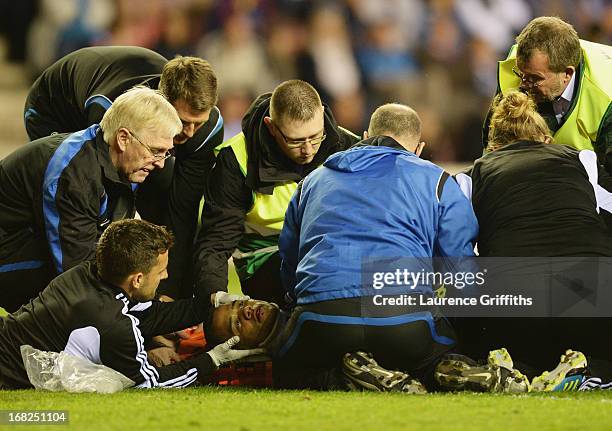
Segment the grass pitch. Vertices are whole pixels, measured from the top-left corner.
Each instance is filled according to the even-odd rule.
[[[191,389],[159,390],[129,390],[112,395],[48,393],[31,390],[19,391],[0,391],[0,410],[68,410],[70,424],[57,426],[17,426],[16,430],[41,429],[136,430],[178,430],[182,429],[255,431],[260,430],[317,430],[373,430],[380,431],[403,430],[525,430],[532,429],[543,430],[612,429],[612,392],[530,394],[519,396],[483,394],[446,394],[412,395],[396,394],[258,390],[239,388],[200,387]],[[14,426],[0,426],[6,430]]]
[[[245,388],[202,387],[187,389],[129,390],[111,395],[51,393],[32,390],[0,391],[0,410],[67,410],[69,415],[69,425],[0,425],[0,429],[29,430],[60,430],[64,429],[93,430],[157,430],[266,431],[270,430],[293,431],[352,431],[369,430],[382,431],[405,430],[485,430],[489,431],[522,430],[612,430],[612,391],[535,394],[517,396],[467,393],[415,395],[396,394],[257,390]],[[238,292],[240,287],[234,272],[230,271],[230,291]]]

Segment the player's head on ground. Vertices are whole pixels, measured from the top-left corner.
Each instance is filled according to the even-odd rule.
[[[537,103],[552,101],[561,95],[566,88],[580,63],[582,54],[578,34],[572,26],[559,18],[546,16],[533,19],[521,32],[516,38],[517,44],[516,66],[514,70],[515,74],[521,78],[521,88],[533,95]]]
[[[290,80],[282,83],[273,91],[270,103],[270,116],[265,116],[264,121],[270,133],[285,156],[298,165],[305,165],[312,162],[321,145],[325,145],[324,110],[320,97],[316,89],[305,81],[297,80]]]
[[[197,57],[179,56],[167,62],[163,69],[160,80],[159,89],[175,108],[182,123],[181,133],[175,136],[174,141],[175,145],[179,145],[190,139],[201,126],[208,121],[211,111],[217,102],[218,94],[217,78],[213,69],[207,61]]]
[[[533,99],[528,95],[521,92],[515,91],[509,93],[505,96],[500,95],[494,100],[488,138],[489,142],[487,149],[493,151],[508,144],[519,141],[534,141],[547,143],[552,141],[552,136],[551,132],[542,116],[537,112],[537,108]]]
[[[146,221],[133,219],[127,219],[111,223],[101,236],[96,249],[96,260],[98,276],[105,281],[123,289],[130,298],[137,301],[147,301],[154,298],[157,288],[161,280],[167,278],[168,251],[173,243],[173,235],[164,227],[156,225]]]
[[[181,131],[182,126],[179,118],[173,106],[157,91],[141,86],[137,86],[127,91],[118,97],[104,115],[100,124],[104,134],[104,140],[108,143],[112,162],[132,183],[142,183],[149,173],[156,168],[163,168],[165,159],[170,156],[173,148],[173,137]]]
[[[213,344],[218,344],[236,335],[240,336],[239,348],[248,349],[266,346],[276,331],[279,319],[279,309],[276,304],[258,300],[244,300],[234,301],[230,304],[221,305],[213,310],[205,325],[205,332],[208,341]]]
[[[388,103],[377,108],[372,115],[370,121],[368,129],[368,136],[372,137],[377,136],[387,136],[392,138],[409,151],[419,155],[423,150],[425,143],[420,141],[421,135],[421,121],[416,111],[408,106],[396,103]]]

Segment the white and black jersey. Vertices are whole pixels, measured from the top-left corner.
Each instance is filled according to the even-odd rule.
[[[589,150],[580,151],[561,145],[522,141],[507,145],[478,159],[468,173],[457,174],[456,178],[465,194],[470,197],[479,223],[478,249],[481,256],[518,257],[541,256],[612,256],[612,237],[607,225],[612,209],[612,181],[603,168],[598,165],[595,153]]]
[[[203,321],[208,305],[199,299],[183,300],[167,303],[157,301],[132,302],[122,290],[99,279],[93,262],[84,262],[53,280],[39,296],[13,314],[0,319],[0,386],[7,388],[27,388],[31,386],[25,371],[20,352],[20,346],[27,344],[44,351],[67,352],[109,367],[135,381],[137,387],[183,387],[192,384],[202,375],[209,375],[216,369],[209,355],[205,354],[171,365],[156,367],[148,360],[144,340],[156,335],[169,333]]]

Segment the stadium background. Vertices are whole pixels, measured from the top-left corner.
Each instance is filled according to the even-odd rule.
[[[407,103],[418,110],[424,122],[423,138],[428,144],[425,156],[439,163],[468,162],[479,156],[482,119],[496,87],[496,61],[504,57],[515,36],[530,19],[539,15],[557,15],[573,24],[582,38],[612,45],[612,2],[605,0],[355,0],[318,1],[296,0],[20,0],[2,2],[0,17],[1,46],[0,85],[0,158],[26,141],[22,120],[22,110],[28,86],[40,72],[58,58],[73,50],[90,45],[138,45],[153,49],[170,58],[176,54],[201,56],[212,63],[220,82],[220,107],[225,119],[225,138],[239,131],[241,117],[254,96],[273,89],[276,84],[289,78],[300,78],[313,83],[333,109],[339,123],[358,133],[366,128],[369,115],[376,106],[387,101]]]

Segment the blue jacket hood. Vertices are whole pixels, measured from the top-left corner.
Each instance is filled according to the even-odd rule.
[[[358,172],[366,170],[386,159],[390,161],[399,155],[418,157],[405,149],[391,137],[379,136],[359,142],[348,150],[336,153],[329,157],[323,164],[327,168],[342,172]]]
[[[439,167],[402,148],[393,139],[383,136],[363,141],[350,149],[330,156],[321,168],[316,169],[305,179],[289,204],[279,242],[279,250],[282,261],[281,277],[288,292],[300,304],[378,294],[371,282],[374,272],[383,271],[398,259],[411,258],[452,257],[473,256],[473,243],[478,231],[477,221],[470,204],[455,181]],[[397,291],[386,290],[386,294],[415,293],[412,289],[400,285]]]

